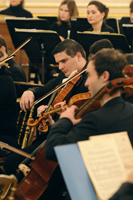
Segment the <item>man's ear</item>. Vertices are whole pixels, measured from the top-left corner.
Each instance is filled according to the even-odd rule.
[[[6,51],[6,47],[5,46],[1,46],[1,48],[5,53]]]
[[[108,71],[104,71],[102,75],[103,81],[103,82],[107,82],[109,79],[110,75]]]
[[[77,55],[78,61],[81,61],[82,57],[82,56],[80,52],[77,52],[76,57]]]

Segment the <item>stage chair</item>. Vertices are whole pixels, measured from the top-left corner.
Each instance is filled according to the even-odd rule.
[[[106,20],[106,24],[113,28],[114,29],[116,33],[120,33],[119,24],[118,19],[114,18],[109,18]]]

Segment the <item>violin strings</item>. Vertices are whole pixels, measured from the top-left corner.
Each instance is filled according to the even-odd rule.
[[[54,92],[55,92],[63,86],[65,85],[74,78],[75,78],[86,71],[86,68],[80,72],[69,79],[67,80],[63,83],[62,83],[57,87],[49,92],[45,95],[39,99],[35,101],[34,100],[34,105],[38,104],[40,102],[46,98]]]

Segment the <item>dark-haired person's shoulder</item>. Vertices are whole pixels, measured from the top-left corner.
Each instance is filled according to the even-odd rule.
[[[103,21],[101,32],[107,32],[112,33],[116,33],[114,29],[105,23]]]
[[[23,13],[26,18],[32,18],[33,17],[32,13],[24,9],[23,8]]]
[[[58,26],[57,21],[53,22],[50,26],[51,31],[52,30],[56,30]]]
[[[10,15],[8,14],[9,12],[9,8],[6,9],[2,10],[1,9],[0,14],[6,15]]]

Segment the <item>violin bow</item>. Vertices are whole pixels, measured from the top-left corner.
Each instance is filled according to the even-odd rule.
[[[15,53],[16,53],[24,46],[33,38],[31,37],[30,37],[22,43],[17,49],[14,49],[16,50],[12,53],[6,58],[1,61],[0,60],[0,65],[1,65],[5,62],[13,58],[14,56],[15,58]]]
[[[55,92],[63,86],[65,85],[70,81],[78,76],[86,71],[86,67],[85,70],[83,67],[83,70],[70,78],[63,83],[62,83],[52,90],[40,98],[38,100],[34,101],[33,105],[36,105],[37,104],[46,98],[54,92]]]
[[[23,151],[9,145],[5,143],[0,141],[0,148],[5,148],[19,154],[23,156],[31,159],[32,160],[36,159],[34,158],[36,157],[33,157],[29,154]]]

